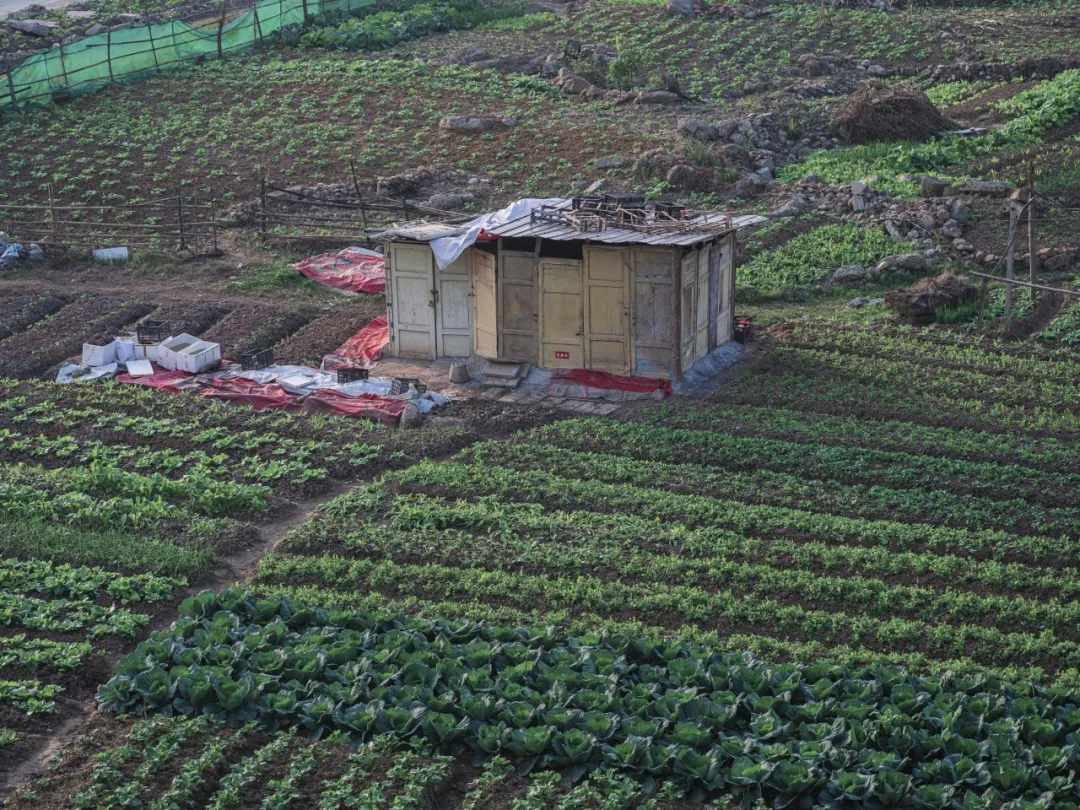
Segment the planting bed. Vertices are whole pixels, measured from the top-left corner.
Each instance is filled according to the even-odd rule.
[[[318,311],[310,307],[295,307],[267,305],[253,303],[236,307],[223,319],[203,334],[202,339],[222,344],[222,357],[237,361],[242,353],[273,347],[316,318]]]
[[[277,345],[274,350],[275,361],[279,363],[307,363],[318,366],[323,356],[335,350],[378,316],[385,315],[386,309],[384,295],[361,295],[335,307],[329,312],[313,320]]]

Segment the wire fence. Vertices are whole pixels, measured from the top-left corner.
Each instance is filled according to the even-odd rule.
[[[17,67],[0,64],[5,77],[0,87],[0,109],[20,109],[27,106],[46,104],[60,98],[92,91],[111,85],[137,80],[159,72],[249,49],[262,44],[287,25],[303,23],[308,16],[334,11],[348,12],[376,4],[376,0],[263,0],[227,24],[227,0],[222,7],[216,26],[197,28],[179,19],[108,31],[80,39],[31,57]]]

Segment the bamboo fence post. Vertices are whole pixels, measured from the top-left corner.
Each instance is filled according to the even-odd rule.
[[[1029,269],[1029,280],[1032,285],[1037,284],[1037,267],[1035,225],[1035,215],[1034,164],[1030,160],[1028,168],[1028,214],[1027,218],[1028,234]],[[1031,302],[1037,301],[1037,291],[1033,285],[1030,289]]]
[[[210,185],[210,201],[211,223],[212,244],[213,252],[216,254],[218,250],[218,241],[216,217],[216,198],[213,185]]]
[[[66,68],[66,62],[64,54],[64,46],[62,45],[58,48],[64,87],[69,89],[70,84]]]
[[[308,16],[308,9],[307,0],[302,0],[303,19],[306,23]]]
[[[258,13],[259,4],[257,2],[253,8],[254,19],[254,23],[256,31],[258,44],[259,47],[263,47],[265,44]]]
[[[59,236],[59,229],[54,197],[54,192],[53,185],[50,183],[48,187],[50,216],[50,226],[55,236]]]
[[[116,84],[111,61],[111,38],[112,32],[111,28],[107,32],[106,47],[107,51],[106,58],[109,73],[110,83],[114,85]]]
[[[983,278],[979,295],[978,312],[978,318],[977,325],[980,330],[983,325],[985,299],[986,297],[988,282],[988,278]]]
[[[219,60],[223,59],[223,52],[222,39],[227,9],[227,0],[222,0],[222,6],[221,13],[218,24],[217,37],[217,48]]]
[[[265,245],[267,234],[267,219],[266,196],[266,175],[264,171],[261,177],[260,184],[260,210],[261,232],[261,242]]]
[[[184,226],[183,211],[182,190],[181,186],[177,186],[177,207],[179,227],[180,249],[182,250],[186,249],[185,230]]]
[[[159,64],[154,41],[152,26],[150,20],[148,7],[144,1],[143,7],[147,30],[155,67],[155,71],[160,71],[160,64]]]
[[[361,190],[359,186],[355,168],[354,160],[350,160],[350,168],[355,190],[358,196],[363,230],[366,232],[368,225],[367,221],[366,208]]]
[[[1009,212],[1009,222],[1008,241],[1006,259],[1005,309],[1006,321],[1010,318],[1012,314],[1014,269],[1015,265],[1015,243],[1017,216],[1015,208],[1011,208]]]
[[[17,101],[16,93],[12,75],[10,63],[6,60],[2,60],[2,64],[6,77],[6,81],[10,98],[10,102],[14,111],[19,112]]]

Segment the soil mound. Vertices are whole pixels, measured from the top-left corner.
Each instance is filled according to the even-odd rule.
[[[955,307],[974,300],[976,296],[976,288],[968,280],[949,271],[935,277],[924,277],[909,288],[886,292],[884,303],[885,307],[901,315],[919,318],[933,317],[937,309],[943,307]]]
[[[876,80],[863,83],[836,115],[834,122],[838,132],[850,142],[856,144],[901,140],[924,141],[958,126],[944,116],[918,87],[907,83],[891,85]]]

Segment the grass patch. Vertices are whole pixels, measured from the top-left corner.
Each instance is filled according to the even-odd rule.
[[[43,559],[75,565],[96,565],[126,571],[136,571],[165,575],[184,575],[194,578],[210,569],[215,559],[215,550],[209,547],[188,547],[117,531],[83,531],[64,526],[33,522],[2,522],[0,526],[0,556]]]
[[[957,105],[974,98],[978,95],[995,86],[992,82],[955,81],[937,85],[924,89],[925,93],[932,103],[939,108]]]
[[[245,270],[245,278],[229,283],[231,289],[253,292],[270,292],[280,290],[298,290],[308,292],[313,294],[326,291],[323,286],[301,274],[296,270],[284,264],[270,264],[256,266]]]
[[[746,300],[773,294],[785,289],[805,289],[821,281],[837,268],[849,265],[866,265],[875,263],[886,256],[905,251],[905,247],[882,232],[851,223],[843,223],[824,226],[796,236],[776,250],[758,255],[739,271],[740,297]]]
[[[547,26],[556,22],[560,16],[552,12],[538,12],[515,17],[495,20],[476,26],[481,30],[506,31],[527,31]]]

